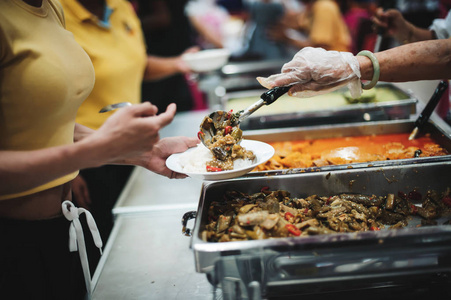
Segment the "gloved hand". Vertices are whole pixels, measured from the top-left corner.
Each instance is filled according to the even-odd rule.
[[[352,97],[357,98],[361,95],[362,91],[360,79],[361,76],[359,64],[355,56],[351,53],[347,52],[327,51],[322,48],[305,47],[296,54],[291,61],[285,64],[282,68],[282,73],[272,75],[266,78],[262,77],[256,77],[261,85],[268,89],[278,86],[282,86],[293,85],[287,94],[298,97],[303,98],[327,93],[348,85]]]

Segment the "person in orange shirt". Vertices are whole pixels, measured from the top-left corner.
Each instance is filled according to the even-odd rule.
[[[352,43],[351,37],[347,26],[342,15],[339,7],[335,1],[329,0],[301,0],[304,5],[304,9],[299,13],[287,12],[284,17],[277,25],[272,27],[268,32],[269,37],[275,41],[282,42],[298,49],[306,47],[320,47],[327,50],[350,51]],[[305,38],[296,38],[287,33],[289,29],[293,29],[302,33]]]

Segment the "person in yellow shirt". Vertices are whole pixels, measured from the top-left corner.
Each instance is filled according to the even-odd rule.
[[[337,3],[332,0],[301,0],[303,7],[302,11],[294,13],[287,12],[282,20],[277,25],[272,27],[268,32],[269,37],[276,41],[281,42],[298,49],[306,47],[320,47],[327,50],[346,51],[350,51],[352,43],[351,36]],[[294,38],[293,35],[287,34],[287,29],[292,29],[297,30],[304,35],[302,38]]]
[[[146,46],[140,22],[131,4],[125,0],[104,0],[100,1],[80,0],[60,0],[65,13],[66,29],[73,33],[75,39],[89,55],[94,66],[95,74],[95,84],[92,92],[82,104],[77,114],[77,122],[93,129],[99,128],[112,113],[98,114],[99,110],[104,106],[127,99],[129,103],[140,103],[142,99],[140,88],[142,81],[149,81],[158,80],[176,74],[193,72],[182,59],[180,55],[172,57],[166,57],[150,56],[146,54]],[[186,52],[193,52],[198,51],[199,47],[193,47],[186,50]]]
[[[107,164],[137,165],[168,177],[182,178],[187,176],[173,173],[165,167],[165,159],[174,152],[182,152],[198,143],[198,139],[185,137],[159,138],[159,130],[171,122],[176,112],[174,103],[159,115],[156,106],[146,102],[117,110],[97,131],[75,123],[77,109],[90,93],[94,85],[94,70],[90,58],[75,40],[72,33],[66,30],[64,15],[60,2],[56,0],[1,0],[0,5],[0,224],[0,299],[85,299],[85,295],[91,291],[89,269],[80,229],[79,215],[86,215],[89,220],[96,245],[103,247],[94,222],[88,211],[78,208],[72,203],[71,182],[77,175],[80,169],[91,168]]]
[[[190,68],[185,64],[180,55],[175,57],[160,57],[147,55],[141,24],[130,2],[123,0],[92,1],[88,0],[60,0],[65,13],[66,28],[74,34],[75,39],[83,48],[90,57],[94,67],[95,75],[95,83],[92,91],[79,108],[76,119],[78,123],[93,129],[99,129],[113,112],[99,114],[99,110],[104,106],[125,100],[134,104],[141,102],[141,85],[143,81],[160,79],[170,75],[191,72]],[[96,221],[103,241],[107,241],[113,226],[112,209],[134,167],[132,166],[108,165],[95,168],[83,169],[73,183],[74,198],[78,204],[90,210]],[[99,257],[97,251],[93,251],[90,260],[91,269],[94,273]],[[198,51],[198,47],[192,47],[185,52]]]

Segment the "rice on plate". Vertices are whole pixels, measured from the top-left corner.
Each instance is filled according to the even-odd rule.
[[[182,168],[183,172],[190,173],[203,173],[207,172],[206,168],[207,162],[212,161],[214,157],[211,151],[200,142],[196,147],[189,151],[187,151],[180,155],[178,162]],[[250,159],[235,159],[233,162],[233,169],[239,169],[247,167],[254,163],[254,161]]]

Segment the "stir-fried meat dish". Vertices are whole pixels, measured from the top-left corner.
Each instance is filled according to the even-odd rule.
[[[326,197],[311,195],[305,198],[291,197],[289,192],[283,190],[271,191],[263,188],[259,193],[247,194],[235,191],[228,191],[222,201],[211,202],[208,213],[208,222],[201,233],[203,241],[217,242],[240,241],[287,237],[300,237],[313,235],[365,231],[373,231],[385,228],[395,229],[405,227],[413,216],[422,217],[421,226],[436,225],[436,218],[451,216],[451,193],[449,189],[443,193],[428,191],[424,198],[419,192],[413,191],[407,194],[401,193],[382,196],[355,194],[342,194]]]
[[[423,136],[411,141],[408,140],[409,133],[403,133],[401,134],[392,134],[368,136],[345,137],[313,140],[305,140],[269,143],[275,148],[275,154],[269,161],[256,167],[255,171],[259,171],[298,168],[320,167],[331,165],[337,165],[387,160],[406,159],[418,157],[438,156],[450,154],[438,144],[428,135]]]
[[[207,171],[212,172],[228,170],[233,170],[233,161],[237,159],[248,159],[252,161],[255,159],[254,153],[240,146],[239,143],[242,137],[242,130],[237,126],[232,126],[236,118],[240,117],[238,113],[233,114],[230,110],[224,118],[219,118],[219,120],[213,120],[208,118],[207,122],[211,123],[211,126],[214,126],[216,130],[216,134],[210,140],[206,140],[207,147],[212,152],[214,159],[207,163]],[[201,130],[198,134],[202,134]]]

